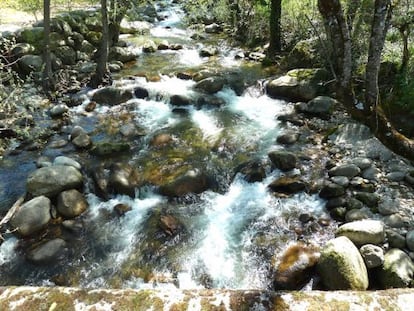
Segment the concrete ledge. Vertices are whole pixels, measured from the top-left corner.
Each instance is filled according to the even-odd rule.
[[[126,311],[157,310],[170,311],[193,310],[205,311],[228,310],[240,311],[257,310],[299,311],[310,310],[394,310],[414,310],[414,289],[396,289],[380,291],[336,291],[326,292],[320,291],[298,292],[278,292],[247,290],[180,290],[168,289],[156,290],[106,289],[90,290],[74,288],[56,287],[0,287],[0,310],[5,311],[13,310],[20,311],[40,310],[51,311],[64,311],[68,310],[81,311],[106,311],[115,310]]]

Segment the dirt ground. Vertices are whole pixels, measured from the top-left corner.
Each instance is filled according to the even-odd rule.
[[[0,31],[12,31],[22,27],[30,25],[36,21],[34,15],[13,9],[9,8],[3,7],[0,0]]]

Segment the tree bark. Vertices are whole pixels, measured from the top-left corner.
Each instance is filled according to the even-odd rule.
[[[270,42],[268,52],[268,57],[273,58],[276,53],[281,51],[281,15],[282,7],[281,0],[271,0],[270,3]]]
[[[99,50],[97,53],[98,56],[97,61],[97,65],[95,74],[91,77],[91,83],[90,83],[93,88],[97,88],[103,81],[104,77],[107,72],[108,48],[108,19],[107,0],[101,0],[101,4],[102,26],[102,35]]]
[[[372,23],[371,33],[368,54],[368,58],[365,70],[366,74],[365,81],[365,100],[364,109],[367,114],[374,113],[379,101],[378,77],[381,61],[381,57],[385,41],[385,37],[389,26],[392,11],[391,0],[376,0],[375,2],[374,15]]]
[[[52,89],[53,89],[54,85],[52,74],[52,70],[50,50],[50,0],[44,0],[43,6],[44,10],[44,48],[43,59],[44,63],[43,74],[43,79],[42,83],[43,85],[43,89],[46,94],[49,94]]]

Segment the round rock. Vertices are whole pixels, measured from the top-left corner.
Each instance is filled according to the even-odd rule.
[[[384,261],[384,252],[382,248],[378,246],[370,244],[366,244],[368,245],[365,245],[360,248],[360,252],[363,258],[366,265],[369,269],[378,267],[382,265]]]
[[[42,264],[49,263],[55,260],[64,250],[66,245],[65,241],[59,238],[57,238],[42,244],[29,252],[27,255],[27,259],[37,264]]]
[[[384,262],[382,268],[377,273],[379,280],[381,284],[384,288],[402,288],[410,286],[413,277],[414,269],[414,265],[412,261],[408,255],[399,249],[394,248],[388,251],[385,255]]]
[[[78,216],[82,214],[88,207],[88,203],[82,194],[78,191],[74,189],[64,191],[59,194],[58,199],[57,209],[60,214],[68,218],[73,218]]]
[[[384,242],[385,238],[385,232],[384,223],[380,221],[374,220],[359,220],[361,221],[356,221],[345,224],[339,227],[336,232],[336,236],[344,236],[348,237],[351,241],[357,245],[372,244],[380,244]]]

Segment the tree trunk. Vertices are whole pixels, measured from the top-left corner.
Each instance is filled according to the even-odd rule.
[[[403,43],[403,52],[401,66],[399,71],[403,73],[406,72],[409,62],[410,57],[410,53],[409,49],[408,42],[410,35],[410,25],[404,25],[404,27],[400,27],[399,30]]]
[[[97,59],[97,65],[95,74],[91,77],[91,83],[90,83],[93,88],[97,88],[103,81],[104,77],[107,72],[108,48],[108,19],[107,0],[101,0],[101,4],[102,26],[102,35],[99,50],[97,53],[98,58]]]
[[[358,10],[359,9],[361,0],[349,0],[348,3],[347,7],[346,16],[348,26],[350,34],[352,34],[355,17]]]
[[[273,58],[276,53],[281,51],[281,5],[282,0],[271,0],[270,3],[270,42],[268,52],[268,57]]]
[[[43,74],[43,89],[46,94],[49,94],[52,89],[54,88],[54,84],[52,74],[51,58],[50,51],[50,0],[44,0],[44,44],[44,48],[43,59],[44,63]]]
[[[381,57],[385,41],[385,37],[388,29],[392,11],[391,0],[375,0],[375,10],[372,24],[369,48],[368,54],[368,58],[365,70],[366,71],[365,84],[365,99],[364,110],[368,115],[374,112],[379,100],[378,78],[381,61]]]
[[[338,87],[337,95],[340,100],[350,108],[353,108],[354,102],[354,95],[352,87],[352,44],[348,25],[341,4],[340,0],[325,1],[327,0],[318,0],[318,8],[324,20],[327,33],[332,45],[332,57],[334,64],[335,75],[337,79],[336,83]]]

